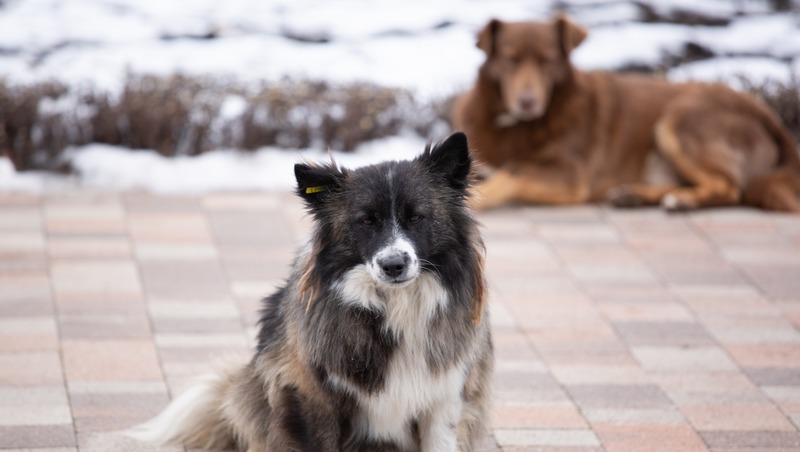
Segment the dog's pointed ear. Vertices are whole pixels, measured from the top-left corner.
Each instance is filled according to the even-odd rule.
[[[564,14],[561,14],[555,18],[555,24],[561,48],[565,55],[569,55],[574,49],[584,41],[588,34],[586,29],[572,21],[569,17]]]
[[[496,39],[499,31],[503,24],[503,22],[497,19],[492,19],[478,34],[476,45],[479,48],[489,57],[494,56],[496,49]]]
[[[472,162],[470,154],[466,135],[461,132],[455,132],[447,138],[426,150],[421,159],[425,163],[427,163],[433,172],[444,177],[450,186],[457,189],[466,189],[469,184],[469,178]]]
[[[321,205],[330,194],[340,190],[345,176],[344,172],[333,165],[316,165],[301,163],[294,166],[294,171],[297,184],[297,192],[300,197],[304,199],[309,207],[313,208]]]

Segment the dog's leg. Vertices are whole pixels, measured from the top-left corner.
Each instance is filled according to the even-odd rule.
[[[510,203],[514,200],[517,189],[517,181],[509,172],[502,170],[498,170],[475,188],[469,202],[471,208],[478,210],[482,210]]]
[[[690,210],[705,207],[715,207],[737,205],[740,201],[740,192],[736,187],[721,178],[709,178],[704,184],[693,187],[676,189],[667,194],[662,198],[661,203],[662,207],[669,211],[679,211]]]
[[[515,202],[534,204],[552,205],[575,204],[589,201],[590,194],[586,178],[579,169],[565,165],[555,165],[544,167],[526,165],[513,171],[503,168],[497,170],[484,182],[477,186],[477,195],[471,199],[471,207],[481,210]]]
[[[673,185],[664,185],[652,186],[640,183],[620,185],[609,189],[606,194],[606,200],[611,204],[616,207],[628,208],[659,205],[663,197],[667,194],[679,188]]]
[[[668,160],[681,178],[689,183],[689,187],[676,188],[665,194],[661,199],[661,204],[666,210],[673,211],[689,210],[704,207],[714,207],[735,205],[739,203],[741,198],[740,176],[741,172],[735,157],[742,153],[722,142],[715,142],[701,139],[690,142],[681,139],[680,118],[682,112],[678,109],[667,115],[657,123],[655,130],[656,139],[659,150]]]
[[[429,412],[422,416],[419,423],[420,432],[421,448],[421,452],[455,452],[457,449],[457,430],[463,406],[461,395],[456,393],[451,395],[445,400],[433,407]]]

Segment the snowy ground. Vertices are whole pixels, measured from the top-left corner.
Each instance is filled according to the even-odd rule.
[[[382,85],[408,88],[421,97],[447,95],[469,86],[483,55],[473,46],[475,33],[490,17],[514,20],[548,18],[555,2],[515,0],[405,0],[338,0],[334,1],[280,0],[6,0],[0,8],[0,77],[21,84],[53,79],[75,86],[93,86],[113,93],[120,89],[127,73],[168,75],[176,73],[230,77],[246,83],[294,76],[338,82],[369,81]],[[583,69],[613,69],[636,66],[658,66],[667,55],[679,55],[688,41],[712,51],[717,57],[669,69],[668,76],[673,79],[734,80],[734,75],[745,74],[755,79],[788,79],[793,70],[800,74],[800,31],[797,14],[770,14],[765,1],[753,0],[652,0],[646,3],[663,15],[678,7],[731,21],[727,27],[637,23],[639,10],[629,2],[618,0],[578,0],[563,2],[576,19],[590,28],[590,38],[574,53],[574,62]],[[291,166],[299,154],[270,148],[248,155],[222,150],[195,158],[165,160],[149,152],[132,152],[96,145],[69,151],[81,177],[68,179],[38,174],[16,174],[8,161],[0,158],[0,189],[41,190],[76,185],[177,192],[219,189],[284,189],[291,186]],[[351,155],[337,156],[342,163],[355,166],[387,158],[403,158],[418,153],[423,145],[418,137],[402,136],[369,144]],[[300,153],[310,158],[328,158],[316,150]]]

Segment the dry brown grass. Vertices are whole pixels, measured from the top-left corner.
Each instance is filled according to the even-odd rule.
[[[165,156],[194,155],[214,149],[254,150],[266,146],[286,148],[313,148],[349,151],[366,141],[394,135],[406,130],[428,137],[444,135],[449,128],[448,117],[450,99],[424,103],[417,101],[409,91],[363,83],[336,85],[325,82],[284,80],[255,87],[246,87],[232,82],[176,75],[171,77],[131,76],[118,96],[96,91],[71,91],[58,83],[45,83],[26,86],[12,86],[0,81],[0,151],[9,156],[19,170],[38,169],[54,170],[63,167],[62,151],[68,147],[92,142],[123,146],[135,149],[153,149]],[[232,113],[225,113],[226,105],[239,105]]]

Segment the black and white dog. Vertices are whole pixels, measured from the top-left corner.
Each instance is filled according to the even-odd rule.
[[[299,194],[305,201],[317,226],[312,239],[296,260],[286,285],[264,301],[257,349],[251,362],[208,377],[171,403],[159,416],[127,433],[139,439],[211,449],[235,448],[250,451],[473,451],[485,433],[493,355],[487,311],[483,264],[483,246],[474,217],[465,204],[470,180],[471,160],[465,135],[456,133],[412,161],[387,162],[350,171],[332,165],[295,165]]]

